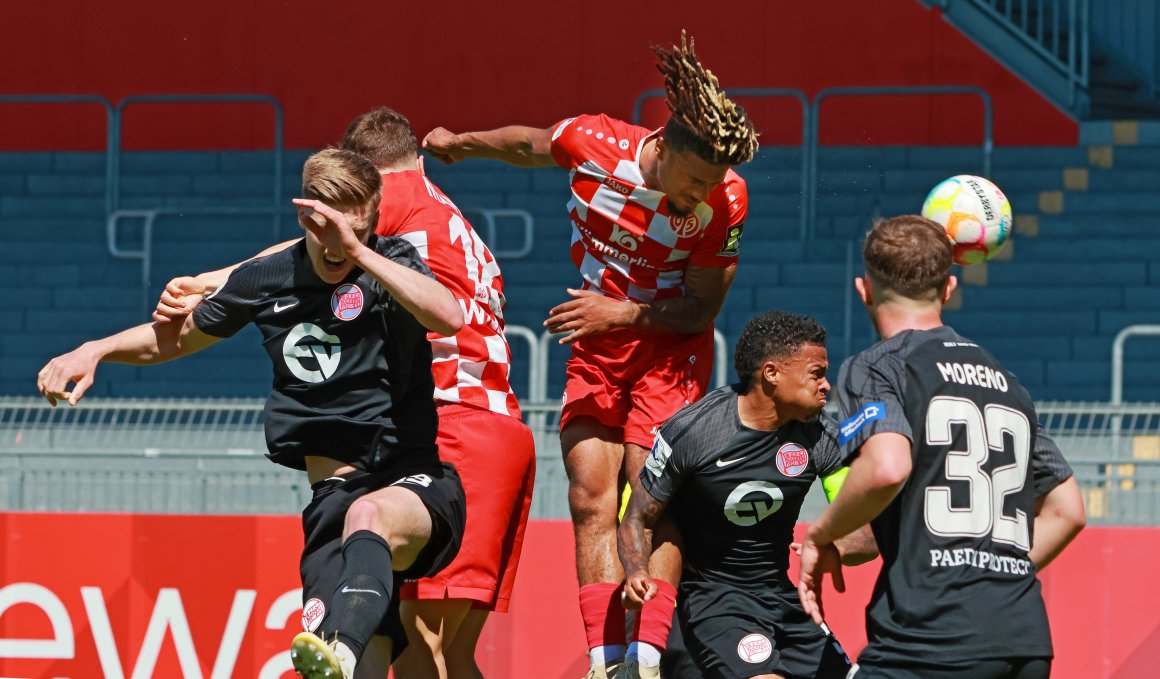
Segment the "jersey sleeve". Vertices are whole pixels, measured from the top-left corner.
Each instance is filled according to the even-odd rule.
[[[1049,434],[1039,427],[1036,436],[1031,455],[1031,471],[1032,481],[1036,497],[1042,497],[1064,481],[1074,475],[1070,466],[1066,461],[1057,445]]]
[[[721,268],[734,264],[738,261],[740,244],[748,211],[748,200],[747,185],[743,179],[730,170],[720,189],[724,192],[723,209],[716,211],[700,240],[690,256],[689,261],[691,265],[716,268]]]
[[[871,360],[864,353],[847,360],[841,371],[842,378],[838,390],[838,403],[841,416],[838,431],[838,443],[841,450],[843,463],[848,464],[856,456],[861,445],[872,436],[879,433],[898,433],[913,441],[912,430],[903,410],[904,378],[904,365],[894,354],[884,354]]]
[[[197,328],[206,334],[221,338],[231,337],[253,320],[253,314],[263,295],[260,290],[259,282],[262,258],[245,262],[231,273],[224,284],[213,293],[205,297],[193,311],[193,319]]]
[[[383,238],[378,238],[374,245],[376,250],[380,255],[420,273],[430,278],[436,279],[428,266],[423,260],[415,246],[406,239],[400,236],[392,236]]]
[[[674,437],[674,428],[666,425],[661,427],[655,436],[653,446],[640,474],[640,478],[643,487],[655,500],[668,504],[682,485],[689,466],[682,453],[685,446],[680,445],[680,437]]]
[[[550,150],[552,157],[559,166],[570,170],[582,164],[604,148],[598,144],[597,133],[600,141],[607,136],[621,136],[622,129],[617,126],[617,122],[605,115],[589,115],[585,114],[563,120],[552,127]]]

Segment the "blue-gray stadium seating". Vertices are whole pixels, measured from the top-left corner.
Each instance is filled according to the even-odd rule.
[[[1088,148],[996,148],[991,176],[1011,197],[1017,216],[1037,218],[1036,229],[1020,229],[1008,260],[987,263],[985,281],[974,270],[962,286],[961,306],[947,311],[947,322],[990,347],[1024,382],[1037,400],[1107,400],[1109,393],[1112,338],[1127,324],[1160,322],[1160,193],[1160,147],[1115,147],[1112,168],[1090,167]],[[0,394],[32,394],[36,370],[50,357],[91,337],[146,320],[153,301],[168,278],[218,267],[257,252],[272,241],[276,232],[271,217],[163,216],[155,227],[151,280],[143,292],[140,261],[111,258],[105,243],[105,163],[101,153],[0,153],[0,286],[0,313],[6,318],[0,340]],[[815,240],[799,242],[800,156],[797,148],[768,148],[743,172],[752,196],[739,271],[717,325],[731,344],[753,313],[776,307],[813,316],[826,325],[833,373],[846,355],[870,344],[873,330],[849,288],[851,275],[860,272],[857,240],[876,216],[918,211],[928,188],[949,175],[981,171],[981,150],[976,147],[861,147],[821,149]],[[571,233],[565,213],[566,175],[562,170],[525,170],[477,160],[450,167],[428,162],[429,175],[463,208],[522,208],[536,219],[535,246],[529,258],[501,260],[508,292],[507,322],[539,329],[546,314],[579,279],[567,256]],[[274,199],[270,152],[150,152],[123,155],[120,207],[268,207]],[[258,396],[267,392],[270,375],[261,347],[253,339],[218,344],[200,357],[151,369],[104,366],[92,394],[126,396]],[[1125,399],[1160,401],[1160,340],[1140,339],[1127,345]],[[1064,190],[1063,168],[1087,168],[1087,190],[1064,191],[1061,212],[1040,214],[1040,193]],[[295,194],[305,152],[286,153],[281,202]],[[549,399],[562,391],[564,347],[551,349]],[[526,345],[514,341],[516,392],[527,391]],[[123,247],[140,243],[140,221],[126,220],[121,231]],[[276,230],[281,239],[295,235],[297,228],[288,209]],[[500,243],[514,243],[512,231],[502,230]]]

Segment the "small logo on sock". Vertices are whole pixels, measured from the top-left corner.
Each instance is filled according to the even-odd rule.
[[[319,598],[312,598],[303,606],[302,619],[302,624],[304,630],[312,633],[316,631],[325,616],[325,605]]]
[[[344,586],[340,591],[343,593],[370,593],[381,597],[382,595],[378,591],[367,589],[363,589],[349,588],[348,586]]]

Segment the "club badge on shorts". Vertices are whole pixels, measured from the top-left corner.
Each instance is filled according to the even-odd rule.
[[[360,314],[364,305],[364,297],[360,288],[353,284],[344,284],[336,289],[332,295],[331,304],[333,313],[339,320],[348,321],[352,320]]]
[[[737,647],[737,652],[740,658],[748,663],[756,664],[761,663],[768,659],[772,654],[773,647],[771,641],[763,635],[754,633],[747,635],[740,640]]]
[[[312,598],[303,606],[302,613],[302,625],[304,630],[312,633],[317,630],[322,621],[325,616],[325,605],[319,598]]]
[[[786,476],[795,477],[803,473],[807,468],[809,459],[807,450],[801,445],[794,443],[786,443],[779,448],[776,457],[776,465],[779,471]]]

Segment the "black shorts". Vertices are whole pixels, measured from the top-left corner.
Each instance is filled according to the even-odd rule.
[[[740,679],[772,673],[791,679],[817,678],[826,679],[843,679],[851,668],[851,662],[834,636],[813,622],[803,610],[796,591],[789,586],[783,590],[758,587],[742,589],[733,585],[693,581],[681,583],[678,601],[678,615],[686,646],[704,676],[719,679]]]
[[[421,466],[399,467],[379,472],[355,472],[340,479],[328,479],[313,485],[313,499],[302,514],[305,545],[300,563],[300,571],[303,587],[303,627],[310,632],[318,629],[329,614],[328,602],[340,583],[343,571],[342,539],[346,513],[355,500],[372,492],[394,485],[400,485],[416,493],[427,508],[432,520],[432,530],[430,538],[413,565],[405,571],[395,572],[391,606],[376,633],[392,638],[395,656],[407,645],[398,613],[398,589],[403,580],[432,576],[453,561],[461,545],[465,522],[465,496],[458,474],[452,465],[445,463],[436,466],[426,463]]]
[[[860,666],[852,676],[855,679],[1049,679],[1052,658],[1031,658],[988,659],[943,663],[931,661],[913,665],[871,666]]]

